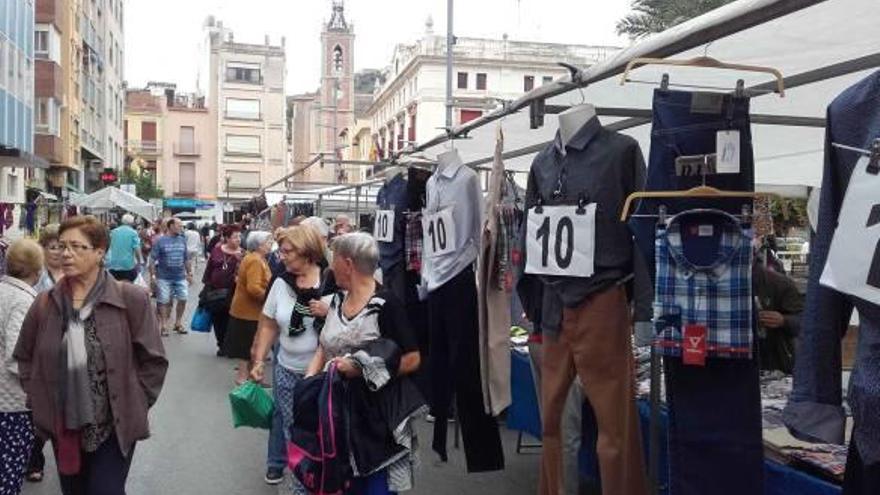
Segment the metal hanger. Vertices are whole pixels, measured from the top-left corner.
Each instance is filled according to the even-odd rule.
[[[785,94],[785,88],[783,74],[777,69],[770,67],[730,63],[724,62],[709,56],[704,55],[688,59],[637,58],[630,61],[627,65],[621,79],[621,85],[631,82],[640,82],[631,80],[629,77],[631,71],[638,66],[651,65],[690,67],[734,70],[748,72],[764,73],[773,75],[776,80],[776,92],[783,98]]]
[[[627,220],[631,205],[634,200],[644,198],[753,198],[764,197],[779,198],[779,194],[771,193],[721,190],[711,186],[701,185],[687,190],[643,191],[630,194],[625,201],[620,218],[621,222]]]
[[[873,175],[877,175],[880,174],[880,138],[876,138],[872,143],[870,149],[864,149],[837,143],[831,143],[832,146],[836,148],[855,152],[870,158],[869,163],[867,168],[867,172]]]

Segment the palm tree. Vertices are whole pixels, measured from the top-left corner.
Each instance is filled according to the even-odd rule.
[[[640,38],[653,33],[661,32],[671,27],[715,9],[734,0],[632,0],[632,6],[633,12],[619,21],[616,26],[618,34],[624,34],[633,39]]]

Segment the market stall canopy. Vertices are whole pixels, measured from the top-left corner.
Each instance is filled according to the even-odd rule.
[[[161,213],[158,207],[131,194],[121,190],[115,187],[109,186],[86,196],[78,198],[72,201],[75,206],[89,208],[99,210],[106,210],[118,207],[146,219],[151,221],[159,218]]]
[[[880,19],[880,0],[740,0],[638,42],[609,59],[580,71],[580,79],[586,86],[581,91],[570,86],[560,95],[561,82],[541,87],[508,105],[521,110],[499,119],[504,130],[506,152],[532,147],[537,149],[554,138],[558,125],[556,115],[547,114],[542,128],[530,129],[528,101],[545,95],[547,106],[571,106],[585,101],[598,107],[602,124],[617,126],[640,142],[646,159],[649,155],[652,97],[664,74],[668,74],[672,90],[676,83],[733,90],[738,79],[743,79],[747,88],[769,89],[775,85],[770,75],[726,70],[663,66],[644,66],[632,70],[630,79],[639,81],[620,85],[620,77],[627,63],[636,57],[657,56],[679,59],[707,56],[726,62],[774,67],[784,73],[786,86],[785,97],[765,92],[754,94],[751,103],[753,143],[758,187],[799,186],[814,187],[820,185],[825,144],[823,122],[827,105],[841,92],[880,66],[880,35],[876,34]],[[455,130],[467,130],[469,139],[455,141],[455,145],[465,162],[473,165],[490,163],[496,134],[495,118],[490,114]],[[528,150],[520,156],[507,159],[504,164],[510,170],[527,171],[537,151]],[[418,147],[430,158],[451,146],[436,138]],[[865,143],[843,143],[861,147]],[[500,107],[495,116],[505,113]]]

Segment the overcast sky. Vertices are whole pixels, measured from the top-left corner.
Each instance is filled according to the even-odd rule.
[[[320,36],[322,25],[331,15],[331,0],[126,0],[125,75],[130,87],[141,87],[148,81],[174,82],[183,90],[194,90],[200,55],[204,49],[202,25],[207,15],[213,15],[234,30],[236,41],[262,43],[267,33],[277,45],[281,36],[286,36],[288,76],[286,92],[292,94],[316,90],[320,75]],[[454,16],[456,36],[500,38],[506,33],[513,39],[578,44],[627,45],[628,41],[615,34],[615,22],[629,11],[630,0],[578,1],[566,0],[457,0]],[[389,64],[394,46],[399,43],[411,43],[425,32],[425,21],[430,14],[435,23],[435,33],[446,33],[446,0],[346,0],[345,5],[346,19],[355,25],[355,69],[383,68]]]

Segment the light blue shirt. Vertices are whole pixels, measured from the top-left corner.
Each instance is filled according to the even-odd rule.
[[[136,231],[131,227],[127,225],[123,225],[112,230],[110,234],[110,247],[108,254],[107,266],[109,270],[124,271],[135,269],[136,264],[135,249],[140,248],[140,239]]]

